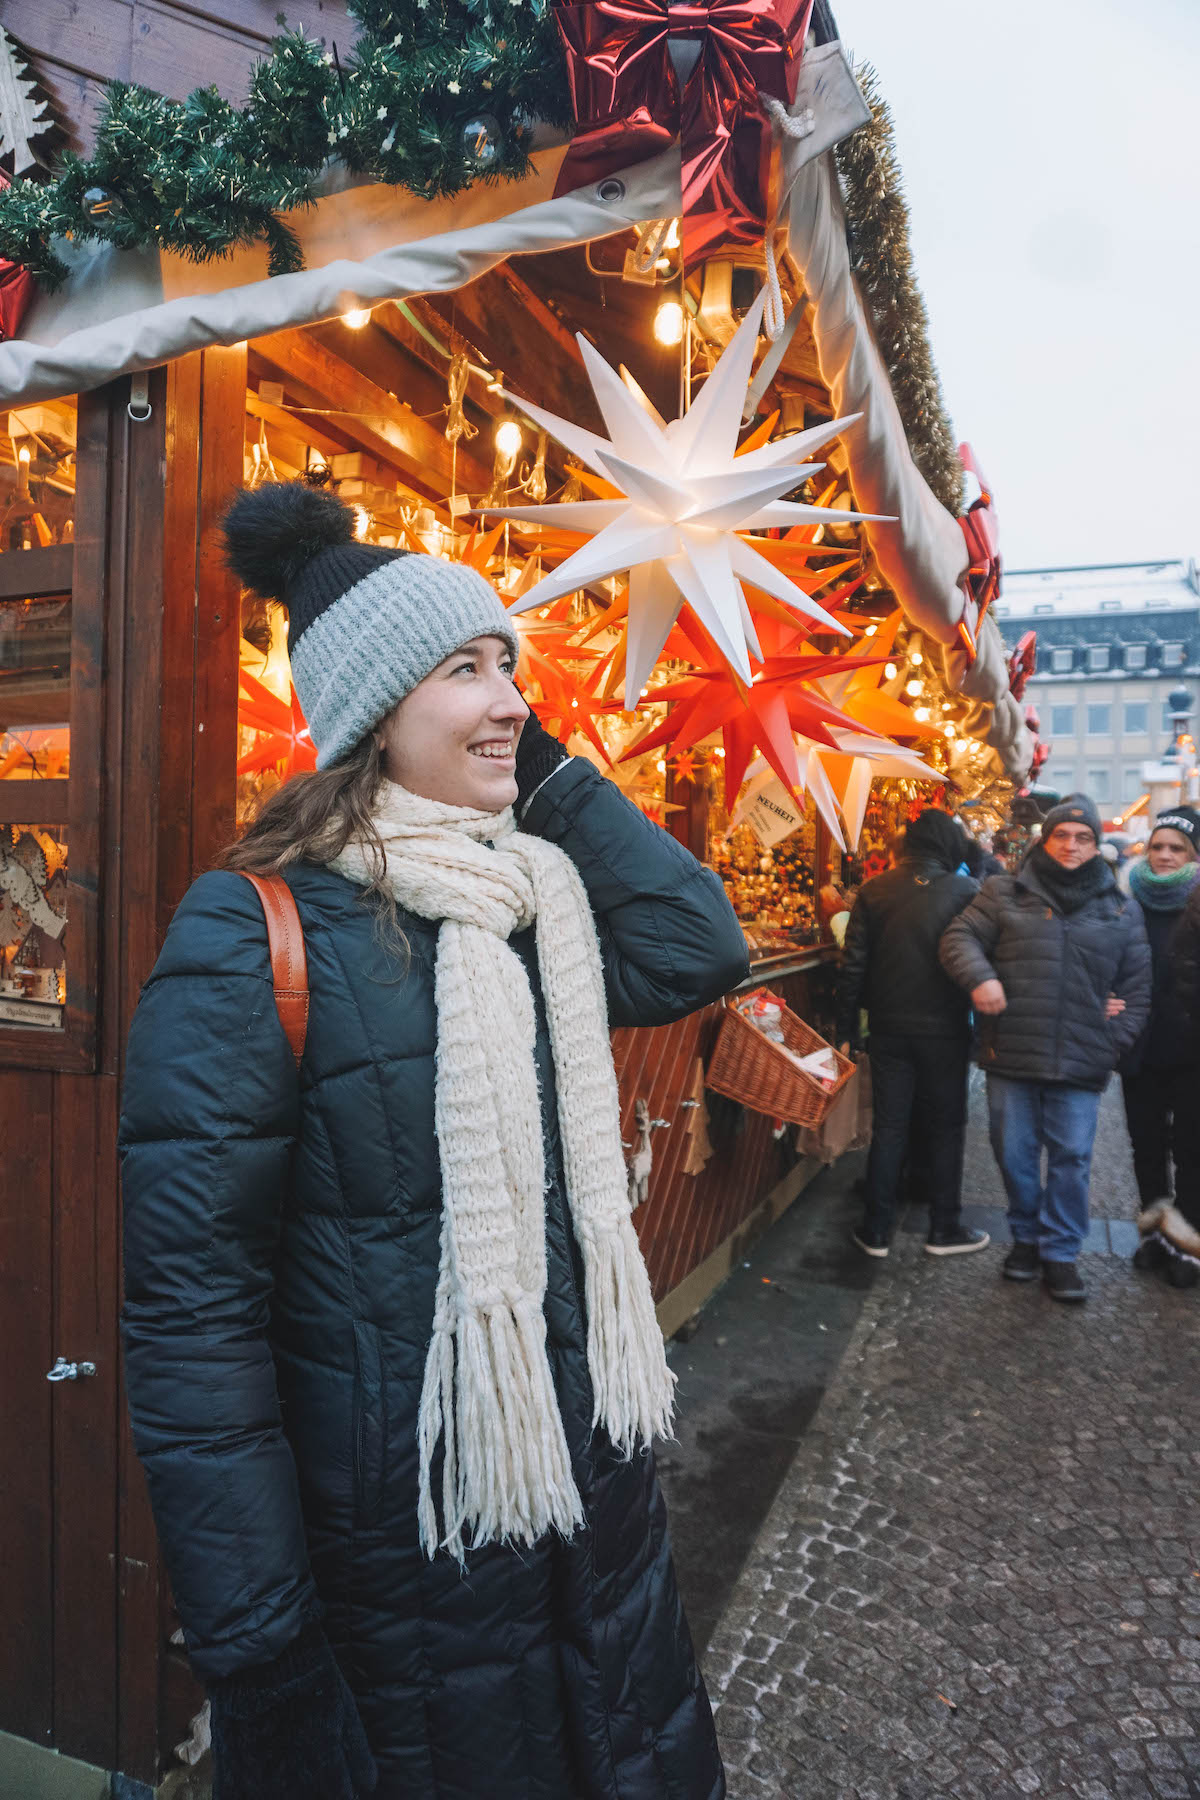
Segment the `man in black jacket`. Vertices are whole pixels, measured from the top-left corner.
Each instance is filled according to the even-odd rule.
[[[1150,998],[1150,953],[1139,909],[1120,895],[1110,870],[1098,854],[1102,823],[1091,799],[1072,794],[1046,816],[1041,839],[1016,874],[992,877],[969,908],[949,924],[942,942],[941,963],[973,1005],[980,1022],[980,1061],[987,1073],[991,1143],[1007,1190],[1013,1245],[1002,1270],[1008,1280],[1035,1281],[1040,1273],[1051,1297],[1079,1303],[1087,1294],[1075,1263],[1088,1228],[1090,1167],[1101,1094],[1119,1057],[1136,1042],[1147,1021]]]
[[[938,945],[945,927],[977,895],[977,882],[957,872],[967,845],[962,829],[944,813],[930,807],[908,828],[898,866],[864,884],[850,918],[838,990],[838,1040],[847,1045],[855,1036],[860,1008],[868,1011],[874,1115],[867,1174],[866,1214],[854,1241],[871,1257],[887,1256],[894,1224],[899,1184],[912,1130],[917,1137],[931,1218],[926,1250],[937,1256],[983,1249],[989,1237],[961,1225],[961,1181],[969,1048],[968,1002],[939,966]]]

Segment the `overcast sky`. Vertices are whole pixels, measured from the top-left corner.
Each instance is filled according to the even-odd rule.
[[[853,55],[873,63],[892,108],[912,218],[915,263],[930,315],[933,350],[958,438],[971,441],[996,493],[1005,563],[1011,569],[1200,555],[1200,0],[1042,0],[1013,7],[976,0],[833,0],[841,35]]]

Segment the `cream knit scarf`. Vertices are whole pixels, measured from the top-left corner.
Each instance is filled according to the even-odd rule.
[[[426,1554],[499,1540],[530,1544],[552,1527],[567,1535],[584,1520],[548,1359],[543,1305],[547,1279],[542,1121],[536,1069],[534,997],[524,965],[507,939],[533,923],[555,1070],[567,1197],[583,1263],[594,1417],[624,1454],[670,1430],[674,1386],[631,1218],[599,945],[586,891],[570,858],[555,846],[516,830],[512,813],[476,812],[426,800],[387,782],[374,817],[386,848],[388,881],[401,907],[442,925],[437,938],[435,1119],[443,1188],[440,1270],[418,1422],[420,1465],[419,1530]],[[352,843],[332,866],[359,885],[375,873],[369,849]],[[445,1440],[440,1528],[430,1474],[438,1441]]]

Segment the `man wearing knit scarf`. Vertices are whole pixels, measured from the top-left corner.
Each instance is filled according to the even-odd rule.
[[[1124,900],[1099,852],[1101,825],[1096,807],[1085,795],[1071,795],[1047,815],[1040,841],[1017,873],[996,875],[943,935],[940,952],[944,970],[969,994],[980,1030],[980,1060],[987,1073],[991,1141],[1006,1187],[1013,1244],[1002,1271],[1009,1280],[1032,1283],[1040,1274],[1051,1298],[1078,1303],[1087,1297],[1076,1262],[1088,1229],[1090,1165],[1102,1092],[1119,1057],[1137,1042],[1149,1013],[1150,956],[1139,908]]]
[[[1142,1244],[1135,1259],[1140,1268],[1161,1266],[1175,1285],[1190,1286],[1200,1277],[1197,1237],[1200,1232],[1200,1108],[1197,1104],[1200,1046],[1173,966],[1189,901],[1200,885],[1200,813],[1184,805],[1158,815],[1144,858],[1130,867],[1130,891],[1142,915],[1151,950],[1153,975],[1150,1017],[1145,1031],[1121,1064],[1123,1093],[1141,1209]]]

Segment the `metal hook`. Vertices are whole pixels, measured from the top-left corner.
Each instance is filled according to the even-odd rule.
[[[148,421],[152,415],[153,408],[149,400],[149,376],[147,372],[139,372],[131,375],[130,394],[127,409],[128,416],[133,422],[140,423]]]

